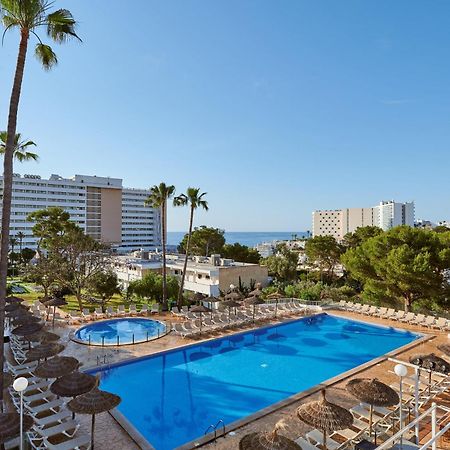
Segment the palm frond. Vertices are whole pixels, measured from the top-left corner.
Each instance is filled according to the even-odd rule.
[[[180,194],[180,195],[174,198],[173,203],[174,206],[179,207],[184,206],[188,204],[188,197],[184,194]]]
[[[73,37],[81,41],[81,40],[75,31],[76,23],[72,15],[68,10],[64,9],[60,9],[48,15],[46,19],[47,23],[47,34],[55,41],[59,43],[63,43]]]
[[[27,161],[38,161],[39,157],[36,153],[30,152],[25,151],[25,152],[17,150],[14,153],[14,158],[21,163]]]
[[[58,63],[56,55],[50,46],[41,43],[37,43],[35,50],[35,54],[36,58],[40,61],[42,65],[45,70],[49,70]]]

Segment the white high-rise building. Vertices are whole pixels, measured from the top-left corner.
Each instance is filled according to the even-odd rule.
[[[121,179],[115,178],[80,175],[76,175],[70,178],[64,178],[58,175],[53,175],[48,179],[43,179],[37,175],[24,175],[14,174],[13,179],[12,206],[10,228],[10,235],[16,237],[18,233],[23,232],[22,247],[36,249],[36,240],[32,233],[33,222],[27,220],[28,215],[34,211],[50,207],[60,207],[69,213],[73,221],[78,225],[89,235],[99,241],[110,245],[119,251],[143,250],[153,250],[161,245],[160,212],[144,204],[145,200],[149,194],[147,190],[123,188]],[[2,177],[0,177],[0,197],[2,193]]]
[[[383,201],[377,206],[365,208],[348,208],[336,210],[321,210],[313,212],[313,236],[322,236],[327,235],[332,236],[338,240],[342,240],[345,235],[350,232],[354,232],[357,228],[367,226],[377,226],[386,231],[391,228],[400,225],[405,225],[414,226],[414,202],[399,203],[392,201]]]

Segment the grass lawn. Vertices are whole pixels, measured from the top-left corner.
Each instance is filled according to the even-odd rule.
[[[17,284],[25,288],[28,292],[21,294],[15,294],[18,296],[25,299],[27,302],[31,303],[43,297],[43,292],[35,285],[31,283],[22,282],[20,278],[14,276],[14,279],[8,279],[8,284],[14,281],[14,284]],[[145,304],[151,305],[155,301],[133,297],[129,301],[123,296],[116,294],[108,301],[107,306],[111,306],[116,309],[118,306],[123,304],[128,306],[130,303],[134,303],[139,307]],[[62,310],[69,311],[79,311],[78,301],[74,295],[65,296],[68,305],[61,307]],[[88,308],[91,312],[100,305],[95,303],[91,303],[83,302],[83,307]]]

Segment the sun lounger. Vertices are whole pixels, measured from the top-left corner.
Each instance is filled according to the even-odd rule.
[[[413,320],[415,319],[415,314],[411,312],[408,313],[403,316],[405,317],[398,319],[403,323],[408,323]]]
[[[316,429],[314,429],[306,434],[307,439],[312,443],[316,443],[322,446],[324,445],[323,438],[323,432]],[[327,437],[326,442],[326,446],[328,450],[337,450],[341,445],[340,443],[336,441],[329,437]]]
[[[449,324],[447,319],[445,318],[439,317],[433,325],[433,327],[442,331],[449,331],[450,329]]]
[[[25,374],[30,374],[37,367],[38,363],[37,361],[28,363],[14,365],[12,364],[8,361],[6,361],[6,362],[8,369],[15,377],[22,376]]]
[[[105,316],[105,312],[104,314],[101,308],[102,307],[97,307],[94,312],[93,315],[96,320],[101,319],[103,319]]]
[[[136,304],[130,304],[129,309],[129,315],[131,316],[135,316],[139,313],[137,311]]]
[[[63,434],[64,435],[71,438],[73,437],[80,426],[75,420],[69,420],[47,428],[43,428],[35,426],[33,427],[33,431],[36,432],[40,436],[47,439],[52,436],[55,436]]]
[[[400,311],[396,311],[395,315],[392,317],[394,321],[395,320],[400,321],[405,318],[406,312],[403,310],[398,310]]]
[[[319,448],[308,441],[302,437],[300,437],[295,440],[295,441],[302,449],[303,450],[316,450]]]
[[[367,314],[370,308],[370,305],[362,305],[361,309],[358,312],[362,314]]]
[[[416,316],[409,321],[407,322],[411,325],[414,325],[421,326],[424,324],[425,320],[425,315],[423,314],[417,314]]]
[[[436,318],[433,316],[428,315],[425,320],[424,323],[425,326],[429,328],[432,328],[434,325],[436,321]]]
[[[61,443],[55,444],[51,443],[48,439],[44,439],[44,444],[46,449],[53,450],[78,450],[82,448],[86,448],[86,449],[90,448],[90,442],[91,438],[87,435],[79,435],[81,436],[76,436],[72,439],[70,439]]]
[[[123,305],[119,305],[117,311],[116,315],[119,316],[124,316],[126,315],[125,306],[125,305],[121,304]]]
[[[42,418],[36,417],[34,417],[34,421],[37,426],[41,427],[45,427],[52,424],[56,423],[61,422],[72,417],[72,412],[67,409],[61,409],[59,412],[51,414]]]
[[[375,306],[369,306],[371,307],[367,310],[368,311],[363,314],[367,315],[376,315],[376,314],[378,310],[379,309]]]
[[[111,317],[115,317],[116,315],[116,314],[112,306],[108,306],[106,309],[106,317],[111,318]]]
[[[172,307],[171,312],[173,315],[180,316],[185,314],[181,312],[178,307],[174,306],[175,307]]]
[[[92,320],[92,316],[88,308],[84,308],[81,314],[82,320],[85,322]]]
[[[373,313],[374,316],[379,317],[383,316],[387,311],[387,307],[382,307],[377,310],[377,311]]]
[[[140,308],[139,314],[143,316],[147,316],[149,312],[148,305],[149,304],[144,304],[143,306],[142,304],[141,310]]]
[[[381,318],[386,319],[394,319],[395,313],[395,309],[393,308],[389,308],[384,314],[380,315]]]
[[[72,312],[70,312],[68,313],[67,322],[69,324],[76,324],[82,322],[82,317]]]
[[[158,303],[154,303],[151,308],[150,313],[153,314],[158,314],[159,312],[159,305]]]
[[[24,405],[32,416],[35,416],[43,412],[51,411],[55,412],[65,405],[65,402],[61,399],[57,399],[50,402],[45,402],[39,405],[35,406],[31,406],[26,403],[24,403]]]

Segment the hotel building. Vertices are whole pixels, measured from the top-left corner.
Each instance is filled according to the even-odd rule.
[[[236,262],[234,260],[221,258],[219,254],[210,257],[196,256],[189,258],[186,271],[184,290],[204,294],[208,296],[220,296],[220,291],[225,292],[229,289],[230,285],[239,285],[239,281],[246,286],[259,283],[264,287],[268,285],[269,280],[267,268],[256,264]],[[112,260],[113,268],[122,286],[126,289],[131,281],[140,280],[147,273],[151,271],[160,273],[162,269],[161,254],[145,254],[145,252],[137,252],[137,257],[117,256]],[[181,279],[184,260],[184,255],[167,255],[166,266],[168,275],[176,276]]]
[[[64,178],[58,175],[53,175],[48,179],[43,179],[37,175],[24,175],[14,174],[13,179],[12,206],[10,229],[10,235],[15,236],[21,231],[24,235],[21,246],[36,249],[36,239],[32,233],[33,222],[28,221],[27,217],[31,212],[50,207],[60,207],[69,213],[73,221],[89,235],[100,242],[111,245],[115,249],[120,252],[142,249],[147,250],[152,250],[159,246],[161,241],[160,220],[159,211],[145,205],[144,201],[149,196],[149,191],[138,189],[123,188],[121,179],[117,178],[77,175],[70,178]]]
[[[373,207],[363,208],[349,208],[337,210],[319,210],[313,212],[313,236],[332,236],[338,241],[342,240],[347,233],[354,232],[357,228],[367,226],[377,226],[384,230],[400,225],[408,225],[414,228],[414,202],[400,203],[392,201],[383,201],[378,205]]]

